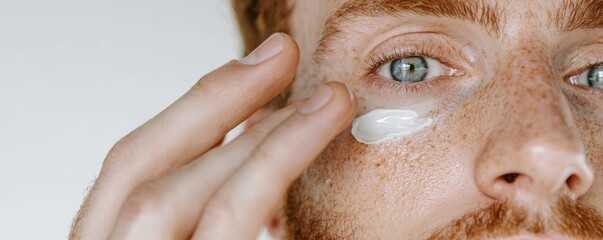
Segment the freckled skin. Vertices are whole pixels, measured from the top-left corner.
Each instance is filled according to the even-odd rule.
[[[460,90],[432,97],[435,103],[421,111],[436,120],[433,125],[410,137],[377,145],[366,145],[356,142],[347,129],[331,143],[291,189],[288,199],[287,215],[314,229],[288,229],[304,232],[309,239],[353,236],[358,239],[423,239],[437,227],[444,225],[464,214],[502,199],[519,200],[525,207],[539,207],[553,203],[561,194],[576,195],[578,201],[594,208],[599,214],[603,214],[603,89],[597,94],[567,84],[557,69],[565,69],[554,56],[557,50],[555,41],[563,41],[563,37],[553,37],[544,24],[548,16],[542,6],[550,6],[552,1],[545,0],[535,1],[506,0],[497,2],[506,8],[507,25],[503,28],[500,38],[489,36],[476,25],[469,24],[450,26],[451,19],[442,19],[433,27],[474,33],[476,55],[481,57],[467,73],[468,90]],[[330,9],[334,9],[341,1],[296,1],[296,7],[310,10],[312,5],[319,5],[322,11],[314,12],[295,10],[292,17],[293,35],[299,40],[302,51],[301,65],[289,101],[308,97],[323,82],[338,81],[351,85],[358,96],[359,114],[378,108],[380,103],[391,104],[413,101],[402,94],[393,96],[380,93],[354,73],[364,66],[363,46],[356,45],[353,39],[342,45],[320,64],[312,56]],[[501,183],[503,175],[517,173],[517,180],[512,184]],[[558,169],[570,169],[574,171],[555,180],[546,176],[563,174]],[[572,175],[582,180],[581,184],[570,184]],[[391,25],[392,19],[383,19],[383,25]],[[578,37],[586,38],[595,33],[587,32]],[[433,46],[441,51],[447,51],[440,46]]]

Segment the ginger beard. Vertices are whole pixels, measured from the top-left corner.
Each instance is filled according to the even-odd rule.
[[[509,200],[497,201],[472,210],[455,201],[441,201],[430,206],[426,201],[438,201],[431,196],[447,192],[465,192],[460,188],[456,188],[452,185],[446,185],[456,190],[445,190],[446,186],[433,192],[419,185],[406,190],[394,190],[399,188],[395,182],[401,178],[390,173],[402,170],[390,170],[399,168],[417,171],[422,168],[419,164],[402,163],[397,161],[419,160],[408,154],[401,155],[408,160],[389,159],[373,152],[365,146],[360,146],[345,132],[341,137],[327,148],[325,152],[305,174],[293,184],[289,191],[285,207],[287,239],[330,239],[405,239],[485,239],[529,233],[544,236],[553,233],[574,237],[578,239],[601,239],[603,235],[603,219],[596,209],[589,205],[568,198],[561,194],[546,204],[530,208],[526,205]],[[457,217],[444,220],[448,213],[464,213]],[[432,214],[427,214],[424,220],[418,212],[427,211],[434,209]],[[375,156],[378,160],[365,164],[367,156]],[[354,151],[347,151],[349,145],[357,145]],[[444,172],[446,167],[439,168],[434,172]],[[457,197],[454,193],[447,196],[451,199]],[[327,156],[342,156],[334,160]],[[373,180],[361,180],[372,175]],[[411,179],[407,183],[416,182]]]
[[[339,23],[338,40],[322,41],[323,26],[335,13],[346,1],[295,1],[291,24],[292,33],[301,46],[301,64],[288,102],[306,98],[323,82],[341,81],[355,90],[359,104],[359,116],[378,108],[414,110],[434,120],[433,124],[410,136],[374,145],[358,143],[348,129],[334,140],[299,179],[290,188],[284,207],[285,236],[290,239],[474,239],[531,234],[544,237],[554,234],[586,239],[603,239],[603,183],[600,177],[603,173],[603,97],[602,90],[594,90],[589,94],[565,82],[568,72],[579,70],[562,64],[578,55],[590,62],[603,55],[602,47],[603,29],[576,30],[563,35],[548,25],[551,14],[559,9],[572,9],[563,1],[482,1],[500,8],[500,19],[505,19],[498,35],[489,33],[480,24],[452,18],[401,14],[395,17],[380,14]],[[387,84],[383,77],[368,76],[362,71],[373,46],[373,41],[387,42],[402,35],[389,50],[400,48],[431,48],[443,55],[447,61],[459,64],[464,74],[457,82],[456,78],[431,80],[442,84],[421,88],[413,88],[412,92],[393,92],[400,87]],[[574,172],[566,176],[551,167],[563,163]],[[577,5],[592,10],[601,1],[586,1]],[[403,5],[405,1],[378,0],[373,4],[386,3]],[[463,62],[461,55],[466,52],[474,59]],[[318,43],[330,42],[331,48],[320,48]],[[441,8],[460,1],[442,1]],[[538,187],[557,185],[554,191]],[[563,178],[558,181],[548,176]],[[399,32],[385,37],[391,31]]]

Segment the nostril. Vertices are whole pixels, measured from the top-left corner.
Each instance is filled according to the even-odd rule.
[[[507,174],[503,176],[502,175],[502,179],[506,182],[510,184],[514,183],[517,178],[518,178],[519,174],[517,173],[509,173],[511,174]]]

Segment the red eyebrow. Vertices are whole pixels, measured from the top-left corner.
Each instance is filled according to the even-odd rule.
[[[551,14],[552,18],[551,20],[558,30],[564,33],[579,29],[588,29],[603,28],[603,0],[565,0],[558,9],[558,10],[555,14]]]
[[[319,46],[315,54],[315,58],[320,61],[327,51],[328,53],[331,44],[343,31],[345,24],[356,18],[365,17],[399,16],[404,13],[425,16],[429,16],[448,17],[475,22],[483,26],[486,30],[492,34],[497,35],[500,29],[500,25],[501,8],[498,7],[482,0],[350,0],[337,9],[333,15],[328,19],[325,25],[323,36],[319,42]]]

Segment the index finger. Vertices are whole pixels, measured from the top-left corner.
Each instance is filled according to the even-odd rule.
[[[357,111],[357,101],[344,85],[337,83],[329,83],[319,89],[309,101],[294,114],[274,129],[270,133],[254,150],[247,161],[230,177],[214,195],[212,200],[208,203],[195,233],[193,239],[249,239],[256,235],[274,207],[282,198],[288,187],[310,164],[337,135],[350,125]]]
[[[221,140],[227,132],[243,121],[285,89],[291,82],[295,73],[299,59],[299,52],[296,44],[288,35],[277,33],[271,37],[247,58],[242,61],[232,61],[203,77],[184,95],[161,113],[127,136],[115,148],[109,156],[103,170],[111,171],[110,166],[113,162],[129,161],[127,165],[119,163],[120,171],[126,172],[128,178],[133,178],[133,174],[157,175],[181,166],[202,154]],[[242,64],[249,63],[248,59],[261,60],[267,54],[277,54],[263,62],[253,64]]]
[[[295,42],[287,35],[278,33],[272,36],[249,56],[240,61],[232,61],[205,76],[183,96],[161,113],[119,141],[109,153],[103,165],[100,176],[86,201],[81,209],[87,213],[80,212],[72,230],[83,235],[105,237],[112,228],[122,203],[127,196],[136,186],[180,167],[201,155],[221,140],[226,133],[248,117],[280,93],[291,83],[299,61],[299,51]],[[87,226],[81,224],[86,222],[95,222]],[[93,202],[95,206],[88,206]]]

